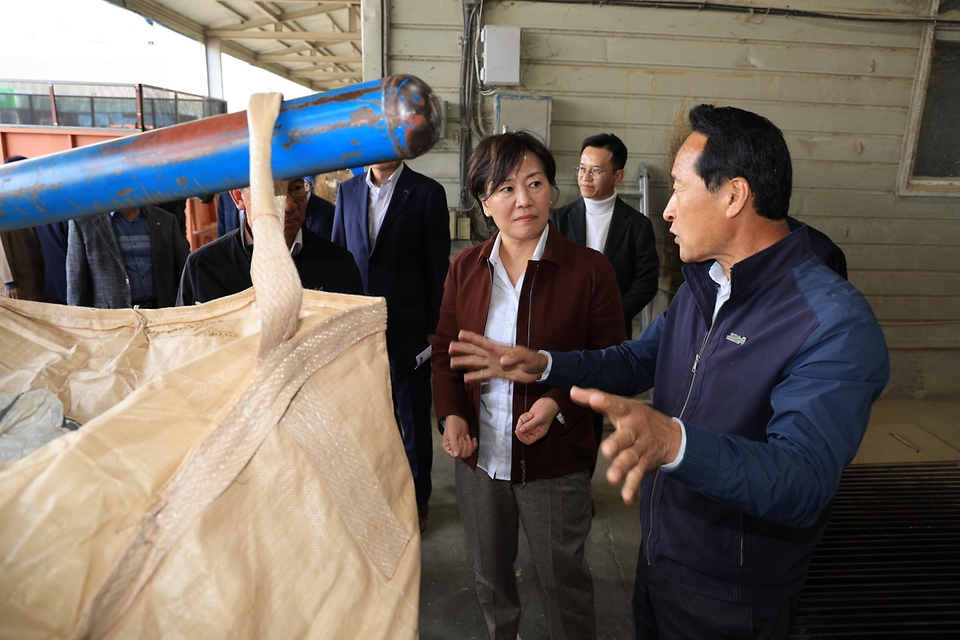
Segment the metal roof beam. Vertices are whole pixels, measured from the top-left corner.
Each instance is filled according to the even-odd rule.
[[[361,0],[281,0],[286,4],[292,4],[299,3],[303,4],[322,5],[344,4],[351,5],[361,5]],[[231,0],[232,2],[239,3],[245,2],[248,3],[255,3],[262,0]],[[218,1],[216,0],[204,0],[207,1]]]
[[[330,32],[282,31],[251,31],[220,29],[211,29],[206,31],[205,36],[239,40],[251,39],[307,41],[322,41],[335,43],[344,42],[361,42],[361,34],[357,33]]]
[[[262,54],[257,56],[258,60],[264,62],[283,62],[298,63],[300,62],[318,64],[358,64],[362,63],[362,56],[311,55],[307,56],[295,54]]]
[[[343,72],[321,71],[305,71],[298,74],[299,77],[318,80],[349,79],[358,79],[362,77],[362,72]]]
[[[275,17],[251,19],[246,19],[239,22],[220,26],[219,29],[246,29],[257,28],[273,24],[277,22],[285,22],[307,17],[324,14],[344,9],[348,9],[350,5],[342,4],[321,7],[316,7],[283,13]]]
[[[284,4],[353,4],[359,5],[362,0],[283,0]],[[261,0],[231,0],[234,2],[258,2]],[[207,0],[205,1],[209,2],[212,0]]]

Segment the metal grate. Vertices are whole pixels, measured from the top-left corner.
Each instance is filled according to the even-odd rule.
[[[960,638],[960,462],[851,466],[842,478],[829,525],[812,558],[808,579],[803,591],[791,638],[845,638],[849,637],[888,638]]]

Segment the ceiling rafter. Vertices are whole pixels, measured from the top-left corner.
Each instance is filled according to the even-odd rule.
[[[301,4],[324,5],[331,5],[340,4],[355,5],[359,6],[363,0],[281,0],[286,4]],[[263,0],[230,0],[231,2],[240,4],[247,3],[255,3]],[[202,0],[200,1],[213,2],[219,2],[223,0]]]
[[[319,71],[312,71],[304,73],[305,76],[320,79],[338,80],[349,79],[360,79],[362,76],[362,72],[341,72]]]
[[[222,52],[315,90],[322,90],[362,80],[362,40],[360,32],[360,0],[106,0],[113,4],[126,8],[200,42],[207,38],[219,38]]]
[[[223,39],[248,40],[286,40],[307,41],[312,40],[333,43],[360,41],[361,37],[359,33],[332,32],[300,32],[287,30],[278,32],[272,31],[251,31],[212,29],[205,32],[208,37],[215,37]]]
[[[354,72],[354,70],[348,67],[346,63],[336,63],[335,68],[344,72]],[[338,26],[332,15],[328,15],[327,18],[335,30]],[[351,48],[359,53],[360,50],[355,43],[351,43]],[[321,47],[320,50],[324,53],[329,55],[330,51],[326,47]],[[314,64],[319,65],[323,65],[325,61],[318,61]],[[298,28],[302,28],[296,22],[292,23]],[[350,5],[344,5],[349,12],[350,9]],[[352,76],[349,78],[344,78],[347,79],[354,78]],[[351,32],[356,33],[356,30]]]
[[[244,19],[242,14],[236,13],[240,17],[242,21],[219,26],[216,28],[227,29],[247,29],[260,27],[275,23],[277,21],[286,22],[319,15],[322,15],[347,8],[352,5],[335,5],[323,7],[319,6],[301,10],[282,13],[275,18]]]
[[[283,12],[275,7],[268,6],[268,3],[258,1],[253,3],[256,8],[275,24],[281,24],[277,17]]]
[[[265,62],[282,62],[322,64],[358,64],[362,63],[362,56],[314,55],[303,56],[295,53],[291,54],[282,53],[284,54],[261,54],[257,58]]]
[[[350,20],[350,16],[348,13],[348,28],[347,33],[359,33],[357,28],[357,24]],[[329,18],[331,24],[335,29],[339,29],[341,31],[345,31],[334,19],[332,15]],[[353,43],[351,47],[359,53],[362,50]],[[348,8],[348,12],[350,11]]]
[[[360,6],[362,1],[363,0],[281,0],[285,4],[300,4],[323,5],[353,5]],[[263,0],[229,0],[232,2],[238,4],[251,4]],[[203,1],[221,1],[219,0],[200,0]]]
[[[217,4],[227,11],[231,12],[238,17],[243,18],[246,16],[236,10],[226,2],[222,0],[217,0]]]
[[[284,59],[285,62],[305,63],[309,66],[294,69],[294,73],[305,78],[314,78],[307,72],[313,69],[335,65],[336,69],[347,75],[341,76],[329,76],[330,79],[357,79],[356,71],[348,67],[346,63],[324,59],[331,57],[328,49],[317,42],[307,42],[310,55],[306,56],[296,56],[297,59]],[[299,32],[308,31],[297,22],[303,15],[294,15],[302,12],[281,12],[278,7],[271,6],[266,3],[256,3],[257,7],[270,17],[257,20],[258,25],[267,26],[272,20],[274,24],[276,34],[281,32],[280,24],[286,26],[289,31]],[[325,8],[327,13],[331,13],[335,9],[342,9],[351,13],[358,7],[348,4],[342,3]],[[335,31],[344,32],[332,15],[327,15],[328,19]],[[359,53],[361,49],[355,43],[351,43],[351,48]],[[355,26],[345,33],[358,33]],[[253,26],[250,21],[241,26],[248,28]],[[321,52],[320,56],[312,55]]]

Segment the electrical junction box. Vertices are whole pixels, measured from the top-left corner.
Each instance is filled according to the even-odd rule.
[[[481,35],[481,41],[483,45],[482,64],[480,71],[480,78],[483,85],[487,86],[520,85],[520,27],[514,26],[497,26],[487,25],[482,28]]]
[[[551,142],[552,101],[550,96],[497,94],[495,97],[494,120],[495,133],[499,134],[511,131],[527,130],[539,136],[549,149]]]

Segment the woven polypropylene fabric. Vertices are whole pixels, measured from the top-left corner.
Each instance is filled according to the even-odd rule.
[[[42,386],[54,380],[69,399],[73,374],[97,378],[107,373],[68,353],[51,358],[49,346],[74,343],[74,353],[114,353],[117,365],[139,364],[141,371],[127,371],[123,386],[105,385],[105,399],[91,398],[95,384],[84,382],[84,401],[64,404],[100,413],[78,430],[0,469],[0,638],[67,637],[416,637],[420,550],[412,483],[393,420],[384,337],[385,310],[380,300],[306,292],[298,331],[269,361],[257,366],[257,308],[252,291],[198,307],[140,312],[94,311],[12,301],[0,302],[0,336],[28,326],[43,339],[9,342],[16,350],[0,353],[0,386],[7,388],[11,381]],[[123,554],[147,556],[129,573],[118,573]],[[111,408],[122,388],[131,391]]]
[[[33,388],[47,388],[63,402],[66,416],[85,426],[0,469],[0,638],[415,638],[418,630],[419,538],[412,480],[394,420],[385,343],[386,311],[384,300],[303,291],[283,237],[283,203],[273,199],[269,144],[281,97],[256,95],[250,102],[252,222],[256,243],[251,274],[257,294],[251,291],[190,308],[151,310],[92,310],[0,300],[0,364],[0,390],[16,393]]]

